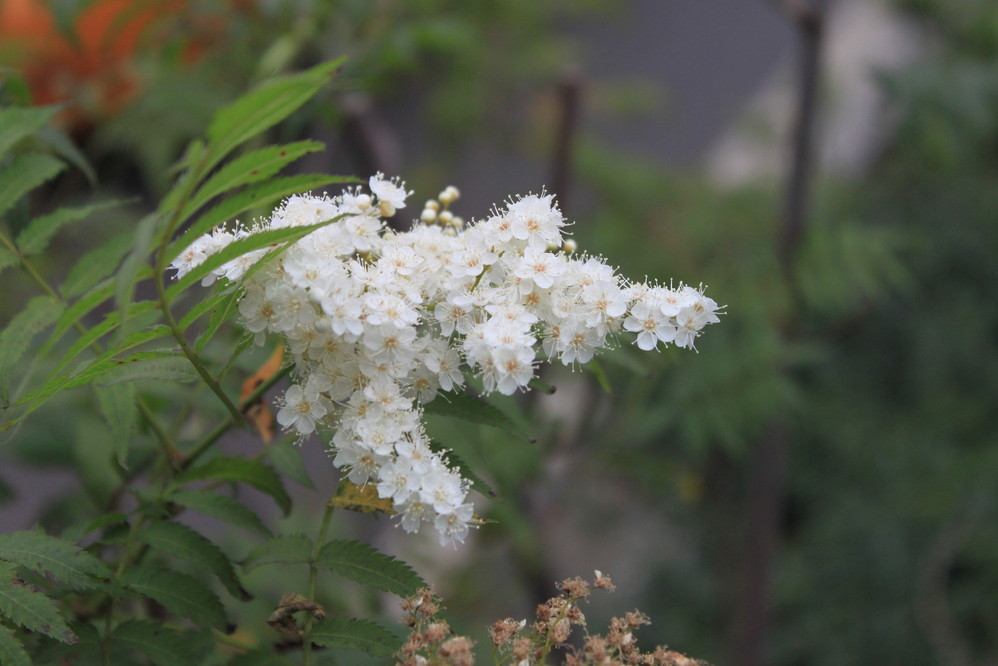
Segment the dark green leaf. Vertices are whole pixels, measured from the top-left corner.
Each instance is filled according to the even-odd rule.
[[[24,137],[34,134],[47,124],[58,111],[58,107],[53,106],[43,107],[12,107],[0,109],[0,155],[5,153]]]
[[[34,219],[18,234],[16,243],[20,251],[26,256],[36,254],[45,250],[51,237],[63,226],[83,220],[95,212],[100,210],[119,205],[118,201],[111,201],[73,208],[61,208],[49,214]]]
[[[410,596],[427,585],[407,564],[359,542],[346,540],[337,540],[324,544],[314,564],[318,568],[331,571],[362,584],[367,585],[405,597]]]
[[[129,620],[116,627],[112,633],[110,641],[112,658],[122,650],[134,651],[147,657],[158,666],[188,666],[196,662],[196,656],[190,648],[189,640],[182,634],[167,628],[162,623],[140,620]]]
[[[41,574],[49,576],[74,589],[91,589],[99,586],[110,577],[107,568],[102,562],[73,544],[65,540],[34,531],[20,531],[0,536],[0,559],[13,563]]]
[[[168,497],[170,501],[202,514],[212,517],[235,526],[256,532],[268,537],[273,535],[257,514],[240,502],[228,496],[214,492],[194,490],[177,490]]]
[[[4,214],[26,194],[36,187],[52,178],[65,168],[65,164],[61,161],[50,156],[38,153],[27,153],[18,156],[8,165],[0,169],[0,215]]]
[[[196,239],[205,233],[249,210],[259,207],[270,207],[280,200],[288,196],[308,191],[334,183],[355,182],[354,179],[320,174],[305,174],[271,179],[263,183],[246,188],[223,200],[208,210],[179,238],[170,245],[166,252],[167,261],[172,261]]]
[[[16,315],[0,335],[0,400],[7,403],[10,393],[11,371],[24,354],[34,337],[45,328],[57,320],[64,308],[63,304],[47,295],[33,298],[24,309]]]
[[[218,546],[199,533],[182,524],[174,522],[156,522],[150,524],[136,535],[138,540],[160,551],[201,566],[216,576],[226,589],[235,597],[244,601],[250,598],[238,579],[229,559]]]
[[[399,638],[380,625],[366,620],[342,618],[326,618],[315,625],[309,635],[309,639],[314,643],[328,647],[342,647],[356,649],[376,657],[387,657],[396,653],[402,647]]]
[[[208,627],[225,628],[227,623],[223,606],[217,596],[200,581],[184,574],[150,566],[127,570],[121,581],[126,587],[155,601],[174,614],[188,618],[200,626]]]
[[[127,467],[127,456],[128,448],[135,430],[138,414],[135,387],[130,381],[100,385],[94,383],[94,389],[97,396],[100,408],[108,424],[112,439],[112,446],[115,452],[115,458],[120,466]]]
[[[304,487],[315,491],[315,487],[305,467],[302,457],[302,449],[291,441],[285,441],[269,444],[266,448],[266,454],[278,471]]]
[[[180,214],[180,219],[184,220],[216,196],[241,186],[262,181],[276,174],[281,168],[307,154],[324,149],[323,143],[313,141],[303,141],[285,145],[265,147],[240,156],[224,166],[205,183],[201,187]]]
[[[20,641],[15,636],[6,626],[0,626],[0,664],[7,666],[32,666],[31,660]]]
[[[291,507],[291,499],[287,494],[279,477],[270,467],[259,461],[240,458],[219,457],[199,466],[188,469],[174,480],[174,485],[179,486],[203,479],[212,479],[230,482],[240,482],[245,483],[272,497],[286,515]]]
[[[472,423],[491,426],[502,429],[512,434],[530,440],[528,433],[499,409],[482,399],[463,392],[459,393],[448,392],[441,393],[432,401],[424,405],[424,411],[429,414],[434,414],[458,418]]]
[[[131,247],[132,232],[130,231],[111,238],[81,257],[70,270],[64,282],[60,288],[61,293],[67,298],[74,297],[90,289],[116,270],[122,259]]]
[[[308,537],[298,534],[277,536],[255,548],[247,555],[242,564],[244,571],[248,572],[257,567],[274,564],[289,565],[304,564],[309,562],[313,545]]]
[[[65,643],[72,643],[77,639],[60,613],[54,601],[43,594],[28,587],[17,579],[13,566],[0,564],[0,613],[8,618],[14,623],[31,631],[38,632]]]
[[[208,143],[205,159],[210,169],[235,148],[283,120],[314,96],[331,78],[341,64],[340,60],[328,63],[324,63],[298,74],[266,80],[253,90],[217,112],[208,130]]]

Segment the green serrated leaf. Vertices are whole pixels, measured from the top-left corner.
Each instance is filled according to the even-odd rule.
[[[67,528],[62,534],[62,538],[69,541],[77,541],[97,530],[112,525],[119,525],[127,522],[128,516],[123,513],[116,512],[99,516],[85,523],[73,525]]]
[[[290,441],[271,443],[265,449],[266,454],[277,470],[300,485],[312,490],[316,489],[304,465],[301,448]]]
[[[292,565],[308,563],[310,559],[313,546],[312,542],[307,536],[297,534],[279,536],[271,539],[252,550],[242,562],[243,569],[248,572],[261,566],[277,564],[286,565]]]
[[[222,289],[216,293],[192,307],[178,322],[178,326],[181,331],[185,331],[195,322],[201,317],[214,309],[227,299],[232,297],[234,289],[230,287]]]
[[[82,666],[92,664],[98,664],[102,662],[102,640],[96,629],[92,625],[76,622],[72,622],[69,626],[79,639],[71,644],[65,644],[52,641],[41,642],[32,652],[33,664],[58,664],[62,666]]]
[[[160,216],[155,213],[151,213],[139,221],[134,232],[131,252],[126,255],[115,276],[116,281],[115,300],[118,309],[127,315],[133,298],[140,271],[143,266],[148,267],[148,261],[157,228],[161,222]]]
[[[137,352],[125,358],[115,358],[110,353],[86,362],[67,375],[63,375],[51,378],[41,387],[22,398],[17,405],[25,407],[15,418],[3,424],[0,430],[9,428],[19,422],[54,396],[63,391],[90,383],[114,371],[119,371],[128,366],[168,358],[182,358],[181,354],[174,349]],[[115,350],[115,355],[121,350]]]
[[[136,535],[137,539],[155,549],[201,566],[216,576],[230,594],[239,599],[246,601],[251,598],[240,582],[229,559],[217,545],[199,533],[182,524],[174,522],[156,522],[149,525]]]
[[[65,164],[59,160],[41,153],[27,153],[15,157],[10,164],[0,169],[0,215],[4,214],[12,207],[25,195],[33,189],[54,177],[65,168]]]
[[[0,271],[11,266],[17,265],[20,261],[20,257],[13,251],[5,247],[0,247]]]
[[[283,198],[336,183],[356,182],[353,178],[332,176],[321,174],[306,174],[271,179],[263,183],[246,188],[226,198],[200,216],[196,222],[183,234],[169,246],[166,252],[167,261],[171,262],[196,239],[217,226],[235,218],[245,212],[258,207],[270,207]]]
[[[50,121],[58,111],[58,107],[53,106],[43,107],[15,107],[0,109],[0,155],[4,154],[19,141],[25,137],[36,133]]]
[[[531,441],[529,434],[508,416],[496,407],[490,404],[481,398],[465,393],[446,392],[440,394],[432,401],[423,405],[426,413],[457,418],[468,422],[495,427]]]
[[[212,308],[207,327],[196,339],[194,348],[199,353],[203,350],[206,345],[224,323],[230,320],[237,310],[240,297],[242,293],[241,289],[234,288]]]
[[[122,365],[115,369],[103,374],[100,380],[100,384],[109,385],[140,380],[164,382],[185,383],[198,381],[200,377],[191,365],[189,360],[184,356],[178,355],[159,358],[149,358]],[[159,337],[169,335],[169,330],[165,325],[153,331],[148,331],[146,335]]]
[[[185,220],[192,214],[218,195],[242,186],[262,181],[274,175],[283,167],[309,153],[319,151],[324,148],[322,143],[314,141],[301,141],[290,144],[265,147],[240,156],[227,164],[205,182],[180,214],[180,219]]]
[[[322,548],[314,564],[318,568],[331,571],[362,584],[372,586],[378,589],[396,594],[402,597],[410,596],[427,585],[406,563],[384,554],[365,544],[359,542],[346,540],[337,540],[326,543]]]
[[[273,469],[259,461],[240,458],[218,457],[202,465],[190,468],[174,479],[174,486],[181,486],[198,480],[207,479],[245,483],[272,497],[286,515],[291,509],[291,500],[284,488],[280,478]]]
[[[376,657],[386,657],[395,654],[401,647],[400,639],[383,627],[371,621],[346,618],[328,618],[319,622],[312,628],[308,638],[314,643],[328,647],[339,647],[355,649]]]
[[[65,306],[55,299],[47,296],[40,296],[32,299],[24,309],[16,315],[0,335],[0,401],[7,403],[10,396],[11,371],[25,353],[34,337],[45,328],[57,320]]]
[[[256,532],[268,537],[272,536],[271,532],[264,524],[258,515],[242,503],[228,496],[214,492],[195,490],[177,490],[168,497],[170,501],[189,509],[241,528]]]
[[[79,295],[92,288],[114,272],[131,246],[132,231],[112,237],[99,246],[82,256],[70,270],[60,290],[64,297],[71,298]]]
[[[126,571],[121,580],[124,586],[157,602],[174,614],[191,619],[195,624],[206,627],[225,628],[227,622],[224,609],[219,598],[200,581],[187,575],[172,571],[147,566]]]
[[[92,589],[98,587],[109,578],[108,569],[100,560],[66,540],[34,531],[20,531],[0,536],[0,559],[13,563],[40,574],[49,576],[74,589]]]
[[[313,97],[331,78],[343,60],[338,60],[319,65],[299,74],[283,77],[277,77],[263,82],[253,90],[217,112],[208,129],[208,144],[205,157],[207,168],[211,168],[237,147],[283,120]]]
[[[140,620],[129,620],[116,627],[110,637],[112,659],[122,650],[133,651],[145,656],[158,666],[188,666],[196,662],[196,657],[190,648],[188,639],[182,634],[165,627],[162,623]]]
[[[49,214],[34,219],[18,234],[16,243],[20,251],[26,256],[37,254],[45,250],[52,236],[63,226],[84,220],[97,211],[119,205],[118,201],[109,201],[76,208],[61,208]]]
[[[0,564],[0,615],[6,616],[12,622],[29,630],[40,633],[65,643],[73,643],[76,638],[57,608],[55,602],[42,593],[33,590],[18,580],[12,565]]]
[[[32,666],[32,661],[21,643],[12,632],[4,626],[0,626],[0,664],[7,666]]]
[[[59,341],[68,329],[78,323],[84,317],[108,299],[113,295],[114,286],[112,281],[108,280],[97,285],[68,308],[63,313],[56,322],[54,328],[45,344],[39,351],[40,356],[46,355]]]
[[[128,448],[135,430],[138,418],[138,408],[134,384],[127,382],[100,385],[94,384],[94,389],[97,396],[101,411],[108,424],[112,439],[112,447],[115,452],[115,458],[120,466],[127,468],[127,456]]]

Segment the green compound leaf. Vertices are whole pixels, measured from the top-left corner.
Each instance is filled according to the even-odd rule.
[[[0,664],[7,666],[32,666],[31,660],[20,641],[16,637],[13,632],[4,626],[0,626]]]
[[[0,335],[0,401],[5,403],[9,401],[12,370],[25,353],[34,337],[40,332],[57,320],[65,306],[55,299],[47,296],[40,296],[32,299],[24,309],[16,315]]]
[[[61,208],[49,214],[34,219],[18,234],[16,243],[22,254],[27,255],[37,254],[45,250],[52,236],[63,226],[84,220],[97,211],[119,205],[121,202],[111,201],[73,208]]]
[[[119,465],[126,468],[127,450],[138,421],[138,408],[134,384],[130,382],[121,382],[111,384],[93,385],[101,411],[108,424],[112,439],[112,447]]]
[[[457,418],[472,423],[499,428],[519,437],[532,441],[530,435],[521,427],[503,412],[481,398],[466,393],[447,392],[438,394],[436,398],[423,406],[426,413]]]
[[[70,270],[60,290],[64,297],[71,298],[84,293],[115,272],[125,255],[131,248],[131,241],[132,231],[111,237],[102,244],[82,256]]]
[[[181,486],[198,480],[207,479],[245,483],[272,497],[286,515],[291,509],[291,500],[284,488],[280,478],[273,469],[260,461],[229,457],[219,457],[199,466],[188,469],[174,480],[174,485]]]
[[[124,586],[157,602],[174,614],[188,618],[200,626],[208,627],[225,628],[227,623],[223,606],[218,597],[205,586],[203,582],[187,575],[150,566],[128,570],[120,580]]]
[[[205,183],[200,188],[180,214],[180,219],[184,220],[216,196],[245,185],[263,181],[277,173],[283,167],[309,153],[323,150],[324,144],[314,141],[303,141],[290,144],[265,147],[240,156],[224,166]]]
[[[10,621],[31,631],[38,632],[64,643],[72,643],[76,641],[76,637],[60,613],[54,601],[43,594],[35,591],[18,580],[13,566],[8,564],[0,564],[0,615],[6,616]]]
[[[111,635],[110,642],[112,655],[116,655],[122,650],[136,652],[145,656],[157,666],[187,666],[197,662],[197,657],[191,649],[189,640],[181,633],[167,628],[161,623],[139,620],[129,620],[116,627]]]
[[[59,110],[55,105],[46,107],[12,107],[0,109],[0,155],[4,154],[20,140],[37,132],[49,122]]]
[[[308,637],[312,642],[326,647],[339,647],[355,649],[376,657],[387,657],[396,653],[402,646],[400,639],[383,627],[371,621],[345,618],[327,618],[314,626]]]
[[[292,534],[275,537],[255,548],[249,553],[242,563],[244,571],[250,571],[261,566],[277,564],[284,565],[295,565],[308,563],[310,559],[313,545],[309,538],[300,534]]]
[[[169,495],[168,500],[174,503],[196,512],[244,529],[256,532],[267,537],[272,536],[272,532],[266,527],[258,515],[242,503],[226,495],[208,491],[192,490],[178,490]]]
[[[197,238],[214,228],[250,210],[257,208],[269,208],[282,199],[291,195],[309,191],[332,184],[356,182],[354,178],[333,176],[321,174],[306,174],[271,179],[267,181],[244,189],[224,199],[204,213],[184,234],[170,245],[166,252],[167,260],[171,262]]]
[[[84,590],[99,587],[109,576],[106,566],[94,556],[65,540],[34,531],[21,531],[0,536],[0,559],[53,578],[71,588]]]
[[[28,153],[18,156],[8,165],[0,169],[0,215],[4,214],[11,208],[25,195],[33,189],[54,177],[65,168],[65,164],[59,160],[44,154],[36,153]]]
[[[285,119],[319,92],[329,81],[342,63],[342,59],[320,65],[294,75],[274,78],[263,82],[253,90],[217,112],[208,129],[208,142],[205,158],[210,169],[235,148]]]
[[[199,533],[183,524],[172,522],[157,522],[149,525],[137,534],[136,538],[154,549],[198,565],[215,575],[232,596],[247,602],[251,597],[241,584],[229,559],[217,545]]]
[[[372,586],[378,589],[396,594],[402,597],[411,596],[427,585],[406,563],[384,554],[365,544],[349,540],[336,540],[327,543],[323,546],[314,564],[318,568],[334,572],[362,584]]]

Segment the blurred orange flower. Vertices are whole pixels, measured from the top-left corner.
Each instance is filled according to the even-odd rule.
[[[167,19],[181,17],[187,8],[185,0],[97,0],[86,5],[74,18],[71,38],[61,31],[51,10],[45,0],[0,0],[0,62],[21,71],[31,89],[34,103],[40,105],[67,102],[68,106],[60,119],[68,127],[79,130],[96,120],[114,114],[134,98],[141,89],[141,80],[134,67],[133,58],[140,49],[162,44],[168,34],[155,28],[165,26]],[[217,31],[219,25],[213,20],[209,26],[202,21],[184,40],[183,60],[196,60],[203,50],[206,30]]]

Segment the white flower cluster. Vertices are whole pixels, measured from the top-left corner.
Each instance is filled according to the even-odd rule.
[[[433,522],[442,544],[464,540],[474,508],[466,499],[469,484],[431,448],[422,424],[422,404],[434,399],[438,391],[461,390],[467,371],[480,377],[486,391],[509,395],[528,386],[541,359],[559,359],[568,366],[587,362],[623,330],[635,333],[639,349],[654,350],[660,342],[691,348],[704,326],[718,321],[716,303],[699,289],[626,282],[597,257],[574,257],[562,249],[564,220],[550,195],[520,197],[484,221],[467,226],[447,209],[459,194],[451,187],[429,202],[411,231],[393,232],[382,221],[404,207],[407,193],[401,184],[378,175],[370,179],[370,195],[354,189],[336,197],[294,196],[252,229],[217,230],[196,240],[173,264],[178,278],[236,239],[264,230],[337,220],[302,238],[246,280],[239,308],[247,328],[254,333],[273,332],[283,336],[294,359],[298,380],[285,393],[277,421],[305,436],[322,424],[334,426],[333,461],[356,484],[375,483],[381,498],[391,498],[405,531],[415,532],[423,522]],[[236,281],[269,250],[258,250],[222,265],[205,282],[220,278]]]

